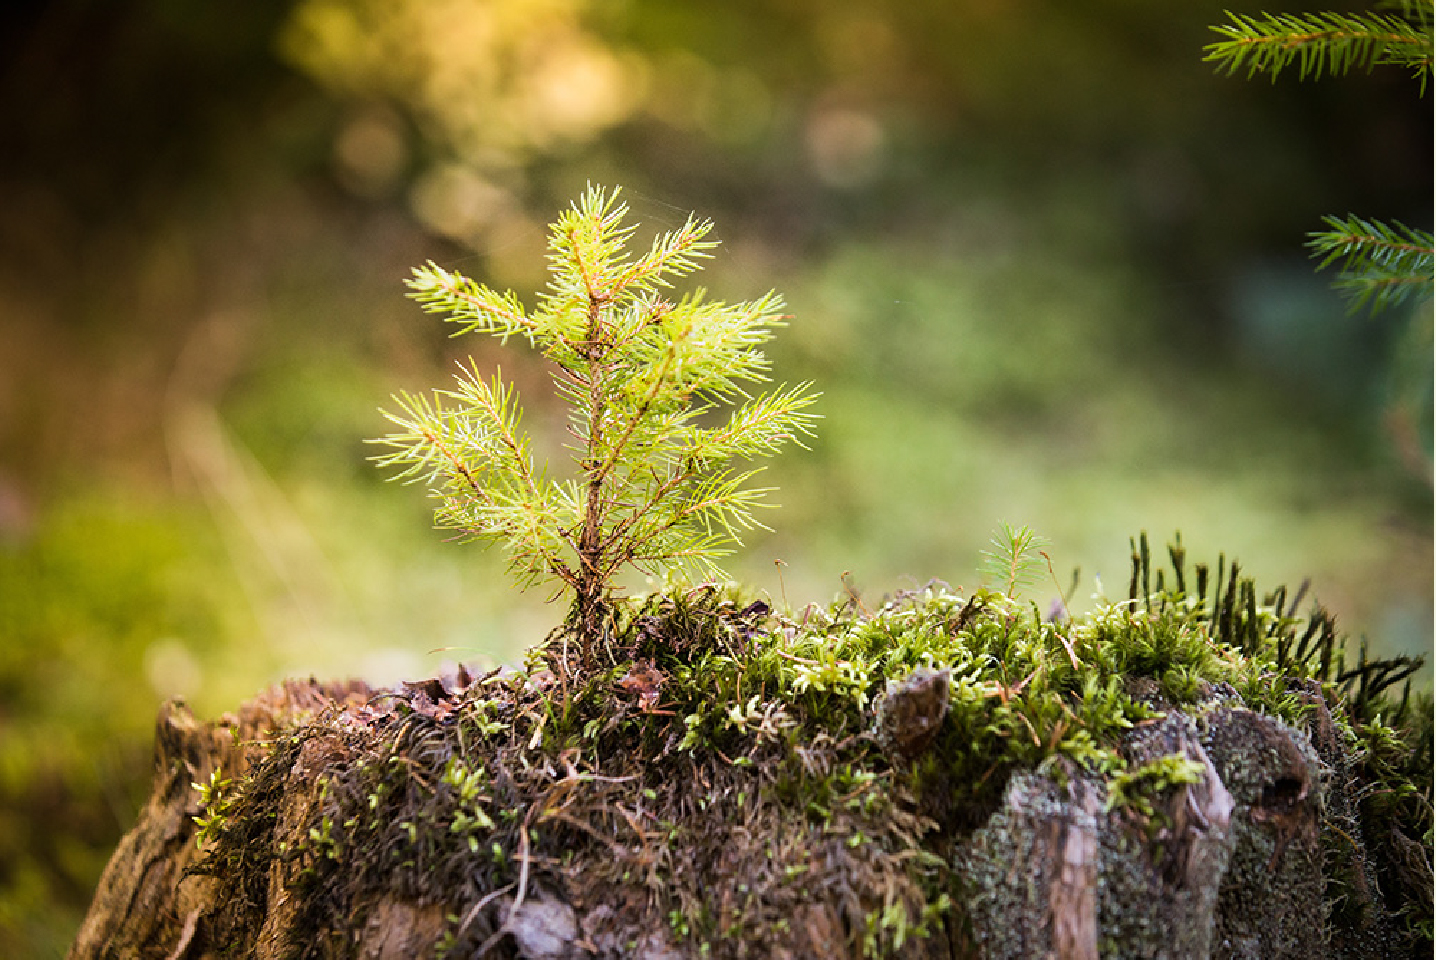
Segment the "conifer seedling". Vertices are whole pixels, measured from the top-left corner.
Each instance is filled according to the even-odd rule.
[[[398,471],[394,478],[427,483],[437,501],[436,526],[457,531],[458,540],[499,540],[508,551],[511,571],[522,588],[546,583],[573,597],[567,626],[578,643],[581,670],[592,668],[618,571],[630,567],[654,575],[674,566],[704,577],[717,575],[716,559],[730,552],[741,531],[761,526],[754,516],[770,489],[753,487],[754,461],[812,433],[815,395],[805,383],[751,396],[744,387],[766,381],[769,363],[760,348],[787,319],[777,293],[733,305],[711,300],[701,287],[675,301],[665,296],[672,279],[693,273],[718,243],[707,238],[713,223],[693,217],[634,256],[627,250],[634,230],[618,191],[591,187],[549,229],[549,287],[530,311],[511,293],[502,293],[429,262],[409,279],[410,297],[459,326],[458,332],[524,338],[547,359],[558,394],[568,403],[573,470],[557,477],[534,460],[514,389],[497,370],[487,379],[472,361],[460,367],[455,387],[428,395],[396,394],[397,411],[383,413],[399,430],[375,441],[393,449],[375,460]]]

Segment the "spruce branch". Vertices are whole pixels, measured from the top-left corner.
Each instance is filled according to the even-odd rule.
[[[494,333],[506,342],[511,335],[520,334],[535,344],[536,326],[526,315],[521,303],[513,293],[500,294],[461,275],[449,272],[431,262],[414,270],[414,276],[405,283],[411,290],[411,298],[422,304],[427,312],[448,313],[447,319],[462,326],[455,336],[473,332]]]
[[[1436,250],[1431,233],[1411,228],[1397,221],[1385,223],[1349,215],[1345,219],[1332,216],[1323,218],[1329,230],[1310,233],[1308,244],[1313,256],[1321,258],[1319,269],[1340,262],[1341,271],[1333,286],[1347,296],[1353,313],[1367,307],[1375,314],[1388,307],[1396,306],[1413,296],[1431,297]]]
[[[1211,28],[1226,39],[1207,46],[1205,60],[1225,67],[1229,75],[1245,67],[1249,77],[1260,73],[1269,74],[1274,82],[1281,72],[1296,64],[1301,79],[1344,74],[1352,70],[1391,65],[1410,68],[1419,80],[1423,94],[1432,69],[1431,0],[1408,0],[1395,6],[1400,13],[1336,13],[1240,15],[1228,12],[1229,24]]]
[[[1413,69],[1423,95],[1432,70],[1433,48],[1432,21],[1436,0],[1384,0],[1375,9],[1390,12],[1238,15],[1228,12],[1230,25],[1211,28],[1227,40],[1207,46],[1207,60],[1226,65],[1229,74],[1245,66],[1250,76],[1262,71],[1276,77],[1295,62],[1302,78],[1344,74],[1353,68],[1398,65]],[[1307,246],[1323,268],[1340,261],[1341,271],[1333,286],[1347,297],[1352,312],[1369,307],[1373,314],[1417,296],[1431,297],[1433,260],[1432,234],[1395,222],[1388,224],[1351,215],[1345,218],[1323,217],[1327,230],[1309,233]]]
[[[375,441],[391,451],[374,459],[401,481],[426,483],[436,500],[435,525],[457,531],[460,539],[495,539],[507,546],[511,570],[522,587],[556,581],[573,594],[572,624],[579,640],[582,665],[589,666],[598,647],[612,580],[627,566],[651,573],[676,565],[709,577],[743,531],[761,526],[754,511],[769,506],[769,489],[750,485],[762,468],[734,465],[773,455],[813,432],[815,396],[806,382],[750,397],[747,386],[767,381],[768,363],[760,348],[787,319],[777,293],[733,305],[710,300],[701,288],[671,303],[659,293],[712,255],[711,222],[692,217],[632,259],[626,250],[633,234],[617,192],[592,187],[550,226],[548,288],[530,312],[512,292],[502,293],[431,263],[414,271],[409,294],[429,312],[443,314],[463,332],[523,337],[550,362],[556,392],[568,405],[573,475],[554,480],[535,466],[514,389],[498,373],[486,380],[472,363],[461,367],[455,388],[423,396],[399,393],[387,418],[399,429]],[[742,400],[724,423],[707,425],[716,410]]]

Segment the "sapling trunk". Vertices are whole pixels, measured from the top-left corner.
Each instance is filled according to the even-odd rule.
[[[593,452],[601,440],[602,422],[601,382],[595,376],[590,396],[592,400],[589,422],[588,455],[581,464],[588,479],[583,520],[577,551],[578,557],[577,584],[575,588],[575,621],[579,638],[581,666],[586,670],[590,667],[601,635],[604,598],[606,586],[603,570],[603,547],[602,536],[605,507],[603,465]]]

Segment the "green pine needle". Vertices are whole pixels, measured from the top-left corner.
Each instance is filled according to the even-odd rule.
[[[1274,82],[1281,72],[1295,65],[1301,79],[1344,74],[1352,70],[1392,65],[1410,68],[1420,80],[1423,95],[1432,67],[1431,0],[1408,0],[1395,6],[1400,14],[1362,13],[1262,14],[1254,15],[1227,14],[1231,23],[1211,28],[1226,39],[1206,46],[1206,60],[1224,66],[1229,74],[1245,68],[1249,76],[1268,73]]]
[[[1333,286],[1347,295],[1353,313],[1367,307],[1374,314],[1414,297],[1430,298],[1433,284],[1433,260],[1436,256],[1431,233],[1414,229],[1394,220],[1389,224],[1350,215],[1344,219],[1332,216],[1323,219],[1329,230],[1310,233],[1308,245],[1314,257],[1321,258],[1319,269],[1340,262],[1341,272]]]

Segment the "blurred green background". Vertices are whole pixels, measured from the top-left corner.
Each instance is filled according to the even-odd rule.
[[[1312,578],[1314,594],[1383,654],[1426,652],[1432,635],[1431,305],[1373,319],[1349,316],[1300,248],[1323,214],[1357,214],[1431,226],[1432,111],[1410,78],[1395,71],[1306,84],[1220,77],[1200,58],[1231,0],[1173,5],[1121,0],[734,0],[720,5],[684,0],[70,0],[7,6],[0,34],[0,956],[62,956],[112,847],[148,792],[150,727],[161,700],[180,695],[212,717],[283,675],[420,677],[447,660],[511,661],[563,613],[507,586],[499,552],[443,543],[421,490],[386,484],[366,459],[390,393],[444,385],[453,360],[471,353],[519,381],[531,426],[557,439],[557,416],[534,358],[473,338],[459,341],[403,298],[407,269],[429,258],[530,299],[543,280],[543,225],[588,182],[625,185],[635,220],[669,230],[693,211],[716,220],[725,245],[701,281],[727,300],[783,291],[796,318],[772,351],[779,380],[813,379],[824,393],[820,440],[771,467],[783,507],[730,565],[734,575],[793,607],[832,598],[843,574],[870,596],[937,578],[971,589],[986,541],[1001,520],[1046,534],[1062,585],[1081,566],[1079,597],[1126,596],[1129,536],[1147,528],[1159,544],[1179,528],[1194,558],[1235,557],[1267,587]]]

